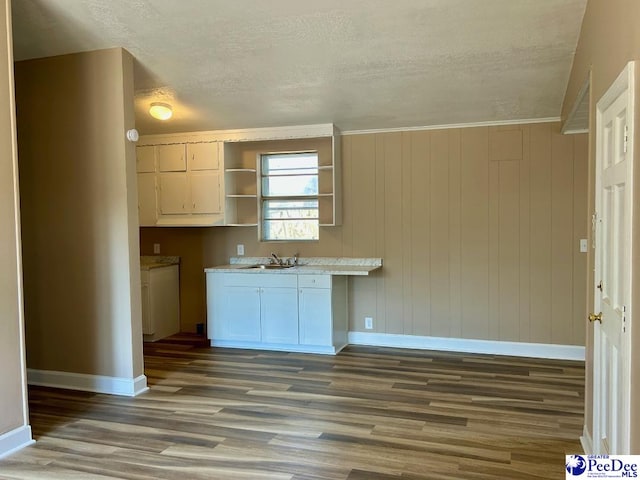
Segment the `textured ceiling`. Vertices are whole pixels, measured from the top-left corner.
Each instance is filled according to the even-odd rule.
[[[357,130],[558,117],[587,0],[123,0],[13,0],[14,56],[18,60],[119,46],[126,48],[136,59],[136,124],[141,133],[153,133],[325,123],[334,123],[343,130]],[[175,118],[168,122],[155,121],[147,114],[148,104],[162,99],[174,105]]]

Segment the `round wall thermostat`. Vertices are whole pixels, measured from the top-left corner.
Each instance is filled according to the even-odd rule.
[[[135,129],[131,129],[126,132],[126,136],[129,141],[133,142],[137,142],[139,139],[139,134],[137,130]]]

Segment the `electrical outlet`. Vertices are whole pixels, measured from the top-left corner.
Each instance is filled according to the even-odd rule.
[[[365,317],[365,329],[373,329],[373,318],[371,317]]]
[[[158,243],[154,243],[153,246],[153,253],[157,255],[160,254],[160,244]]]
[[[245,253],[244,246],[243,244],[237,244],[237,255],[240,256],[244,256]]]

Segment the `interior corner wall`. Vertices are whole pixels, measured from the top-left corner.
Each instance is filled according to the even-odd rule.
[[[125,131],[133,126],[133,71],[131,55],[119,48],[17,62],[15,66],[23,244],[27,363],[29,369],[132,379],[142,375],[142,347],[138,225],[133,148],[125,140]]]
[[[12,70],[13,64],[11,45],[10,2],[6,0],[0,0],[0,203],[0,333],[0,434],[0,438],[6,438],[21,430],[25,433],[23,439],[17,443],[11,440],[0,442],[0,456],[17,447],[31,439],[28,423],[25,370],[24,332],[20,248],[20,228],[18,218],[18,177],[16,151],[13,80]]]
[[[586,78],[590,78],[590,98],[588,208],[589,219],[594,210],[595,194],[595,112],[597,103],[630,60],[640,61],[640,29],[637,22],[640,17],[640,3],[636,0],[589,0],[586,10],[562,110],[562,117],[566,118],[574,104],[577,94]],[[631,410],[631,453],[640,455],[640,411],[632,406],[640,404],[640,370],[632,367]],[[640,134],[640,70],[636,64],[636,90],[634,152],[634,205],[640,205]],[[632,305],[640,305],[640,214],[635,212],[633,221],[632,298]],[[592,331],[589,327],[587,338],[587,379],[585,401],[585,425],[590,434],[592,429],[593,388],[592,384],[593,364],[593,340]],[[632,356],[632,365],[640,365],[640,316],[632,312],[631,346]],[[594,280],[593,276],[594,258],[590,255],[588,261],[588,276],[585,288],[588,293],[586,308],[591,312],[594,304]]]

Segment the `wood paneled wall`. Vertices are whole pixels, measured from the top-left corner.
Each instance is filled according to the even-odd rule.
[[[375,330],[383,333],[583,345],[585,327],[586,255],[579,252],[579,238],[586,238],[587,220],[586,215],[587,145],[585,136],[561,136],[558,123],[519,126],[474,128],[348,136],[344,137],[345,223],[343,230],[343,256],[383,256],[385,269],[374,280],[354,279],[352,283],[352,330],[363,331],[363,316],[373,316]]]
[[[303,256],[383,257],[384,267],[378,274],[351,280],[350,307],[352,331],[364,331],[364,316],[374,317],[374,332],[413,335],[583,345],[585,328],[586,254],[579,252],[579,239],[587,236],[587,144],[585,135],[562,136],[557,123],[500,127],[485,127],[343,136],[343,227],[321,228],[319,243],[258,243],[256,228],[201,228],[204,266],[226,263],[239,242],[244,244],[247,256],[266,255],[272,250],[286,256],[298,252]],[[175,246],[169,254],[197,256],[175,239],[181,229],[143,229],[141,249],[147,254],[155,238]]]

